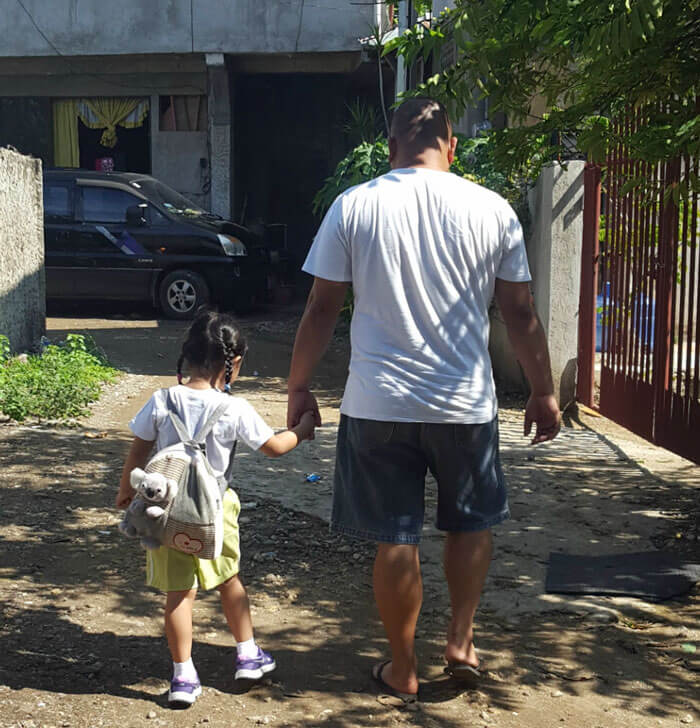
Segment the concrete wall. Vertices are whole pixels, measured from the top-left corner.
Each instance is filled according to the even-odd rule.
[[[9,337],[13,350],[20,351],[34,346],[45,331],[45,297],[42,170],[40,161],[7,149],[0,149],[0,270],[0,333]]]
[[[532,289],[536,308],[546,333],[552,364],[555,393],[562,409],[575,399],[577,364],[578,318],[583,220],[583,161],[571,161],[564,167],[558,163],[546,167],[529,197],[530,210],[533,222],[532,231],[527,242],[528,258],[532,276]],[[491,317],[492,324],[490,347],[496,380],[502,389],[526,391],[526,382],[508,342],[505,327],[497,311]]]
[[[206,209],[209,205],[209,195],[207,189],[207,182],[210,173],[209,164],[208,133],[204,131],[199,132],[179,131],[161,131],[159,121],[159,97],[154,95],[151,99],[151,114],[150,119],[152,175],[175,189],[190,200]],[[202,158],[206,166],[202,167]]]
[[[326,0],[274,2],[270,0],[122,0],[110,3],[103,0],[23,0],[28,13],[14,0],[0,0],[0,16],[11,33],[5,33],[0,48],[0,56],[21,57],[59,54],[69,56],[114,54],[223,52],[228,53],[272,53],[327,52],[357,50],[359,38],[368,36],[377,16],[377,5]]]

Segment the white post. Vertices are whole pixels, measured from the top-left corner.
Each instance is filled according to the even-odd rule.
[[[227,219],[231,217],[231,162],[232,158],[231,141],[231,103],[229,89],[229,78],[223,53],[207,53],[206,58],[208,81],[208,122],[210,157],[210,172],[211,176],[210,205],[211,211]]]
[[[529,197],[534,227],[528,245],[528,256],[532,274],[535,305],[546,333],[549,347],[556,394],[562,410],[575,399],[577,367],[577,335],[582,247],[583,212],[583,174],[584,162],[576,160],[563,164],[553,163],[544,168],[536,186]]]
[[[405,92],[407,87],[407,70],[403,56],[397,56],[397,68],[395,88],[395,96],[397,101],[401,93]],[[409,0],[401,0],[398,4],[398,32],[400,37],[409,27],[409,14],[411,10],[411,4]]]

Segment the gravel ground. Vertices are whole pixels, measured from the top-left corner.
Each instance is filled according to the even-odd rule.
[[[441,672],[448,602],[440,571],[440,535],[428,524],[422,552],[426,595],[417,635],[422,691],[418,709],[407,711],[372,687],[369,668],[387,652],[371,593],[372,546],[331,536],[327,527],[337,410],[347,363],[346,336],[338,334],[316,380],[325,424],[314,441],[273,462],[256,453],[240,452],[237,488],[242,501],[242,575],[249,589],[258,640],[276,656],[279,669],[253,688],[232,681],[233,645],[214,594],[202,594],[197,602],[194,657],[204,684],[204,694],[189,711],[169,711],[166,699],[170,665],[162,630],[162,597],[143,586],[143,553],[115,530],[120,516],[111,506],[129,435],[125,424],[155,388],[171,383],[183,325],[136,317],[129,318],[50,319],[51,336],[83,331],[92,334],[125,375],[107,390],[91,416],[69,428],[49,423],[0,424],[0,536],[4,550],[0,566],[0,727],[195,726],[269,725],[282,726],[471,726],[600,728],[692,725],[698,723],[698,655],[700,604],[697,590],[666,604],[598,597],[575,598],[544,594],[543,584],[548,552],[619,553],[662,547],[697,555],[694,528],[700,483],[698,468],[634,438],[604,420],[583,415],[572,418],[558,441],[533,452],[518,435],[522,416],[518,401],[502,402],[501,421],[504,466],[510,489],[513,519],[497,530],[495,558],[478,617],[477,639],[487,673],[477,688],[454,683]],[[244,319],[252,347],[237,387],[275,428],[284,426],[284,386],[297,314],[277,311]],[[322,478],[309,485],[304,477],[314,471]],[[434,495],[428,488],[427,509],[434,508]]]

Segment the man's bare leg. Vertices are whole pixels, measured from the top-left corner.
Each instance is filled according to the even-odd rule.
[[[416,625],[422,602],[422,583],[418,547],[410,545],[379,544],[375,560],[373,577],[375,598],[391,649],[392,662],[382,671],[382,678],[396,690],[407,693],[414,693],[418,692],[417,663],[415,653],[415,635]]]
[[[474,618],[490,563],[492,554],[492,537],[490,529],[476,532],[449,533],[446,539],[444,555],[444,567],[449,589],[451,605],[451,620],[448,631],[445,657],[448,662],[465,663],[477,668],[479,662],[473,642],[473,626]]]

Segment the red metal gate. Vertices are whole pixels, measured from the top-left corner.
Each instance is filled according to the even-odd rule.
[[[689,172],[699,173],[699,161],[693,158],[672,159],[656,165],[631,160],[627,149],[619,145],[608,153],[601,198],[600,169],[588,164],[585,172],[584,229],[579,326],[579,372],[577,399],[642,436],[696,462],[700,462],[700,258],[698,194],[686,190],[680,195],[677,182]],[[620,123],[629,131],[644,123],[641,110]],[[646,183],[629,191],[628,179],[644,177]],[[596,395],[596,383],[600,385],[598,402]]]

